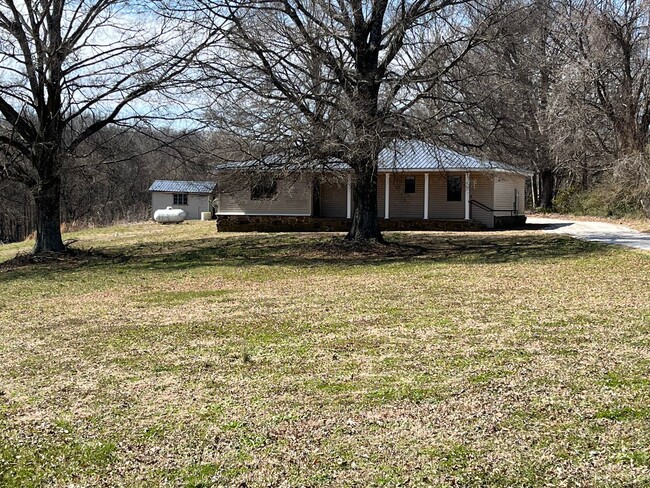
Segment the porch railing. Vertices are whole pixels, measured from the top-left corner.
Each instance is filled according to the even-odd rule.
[[[471,199],[470,202],[470,218],[472,218],[473,208],[475,206],[483,210],[494,213],[495,212],[508,212],[511,216],[519,214],[516,208],[510,209],[494,209],[476,200]]]

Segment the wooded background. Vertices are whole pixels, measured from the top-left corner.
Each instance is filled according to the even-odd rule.
[[[141,221],[150,218],[150,206],[151,200],[148,189],[154,179],[195,179],[202,180],[210,177],[210,160],[206,146],[211,141],[202,135],[181,133],[169,131],[164,138],[158,131],[149,133],[143,131],[104,129],[99,137],[110,139],[110,143],[103,141],[93,141],[87,155],[72,159],[67,159],[64,166],[61,213],[63,225],[69,229],[88,226],[99,226],[124,221]],[[0,242],[11,242],[29,237],[35,231],[35,211],[33,198],[26,187],[11,181],[0,181]]]
[[[462,57],[444,30],[436,30],[438,46],[427,62],[444,65],[437,85],[418,98],[407,113],[427,121],[440,145],[533,170],[527,197],[528,207],[594,215],[650,215],[650,159],[648,153],[650,118],[650,6],[645,0],[574,0],[492,1],[449,2],[451,6],[462,3],[468,7],[456,28],[466,29]],[[63,161],[61,220],[67,226],[102,225],[117,221],[148,219],[150,198],[147,189],[154,179],[210,179],[212,166],[225,158],[220,136],[229,140],[228,154],[244,157],[265,152],[261,145],[274,137],[268,132],[259,135],[242,129],[260,109],[251,105],[246,113],[240,109],[228,114],[237,92],[218,89],[225,76],[234,75],[205,68],[205,77],[196,80],[197,86],[215,91],[212,108],[203,107],[191,116],[205,123],[205,129],[188,133],[169,128],[104,127]],[[6,176],[0,164],[0,242],[24,239],[35,230],[34,192],[22,183]],[[230,47],[246,55],[251,31],[242,30]],[[10,157],[8,150],[0,144],[0,163]],[[229,2],[209,6],[214,12]],[[232,151],[233,140],[240,150]],[[282,117],[283,107],[274,117]]]

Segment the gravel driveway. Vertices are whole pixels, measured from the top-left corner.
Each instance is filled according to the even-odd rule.
[[[536,225],[544,225],[543,231],[551,233],[566,234],[579,239],[610,244],[621,245],[633,248],[650,251],[650,234],[640,232],[624,226],[600,222],[578,221],[533,217],[528,217],[526,223]]]

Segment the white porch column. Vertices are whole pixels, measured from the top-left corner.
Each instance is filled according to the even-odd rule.
[[[390,206],[390,174],[386,172],[385,183],[385,200],[384,204],[385,208],[384,218],[389,220],[389,214],[390,214],[389,210]]]
[[[348,173],[347,182],[347,212],[346,210],[347,219],[351,219],[352,217],[352,175]]]
[[[470,181],[471,183],[470,177],[470,173],[466,171],[465,176],[465,220],[470,220]]]
[[[425,172],[424,177],[424,208],[423,217],[425,220],[429,218],[429,174]]]

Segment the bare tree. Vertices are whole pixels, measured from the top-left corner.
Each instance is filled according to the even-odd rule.
[[[215,137],[213,141],[203,131],[162,129],[154,127],[137,127],[125,128],[111,125],[102,129],[79,146],[74,155],[66,158],[62,167],[61,212],[61,227],[71,229],[83,226],[109,225],[116,222],[135,221],[150,218],[151,196],[148,189],[154,179],[205,180],[210,173],[217,155],[225,149],[221,138]],[[35,212],[33,199],[25,186],[9,180],[3,180],[0,184],[0,241],[11,242],[24,239],[35,232]]]
[[[468,131],[477,133],[474,138],[484,142],[484,149],[492,157],[535,170],[532,188],[535,202],[539,206],[550,209],[555,192],[555,183],[558,176],[558,162],[553,151],[553,135],[550,129],[554,116],[551,111],[561,70],[566,61],[561,33],[564,19],[562,4],[553,0],[514,0],[507,5],[508,21],[497,25],[489,41],[473,52],[465,61],[463,67],[470,72],[482,71],[484,76],[466,77],[470,81],[463,86],[464,97],[474,102],[473,109],[465,115],[471,118]]]
[[[584,10],[585,28],[576,32],[575,46],[583,67],[593,85],[595,97],[586,100],[589,105],[598,109],[607,117],[615,134],[616,142],[615,152],[619,157],[644,151],[648,141],[650,125],[650,15],[647,2],[640,0],[625,0],[621,1],[601,0]]]
[[[0,145],[3,154],[0,178],[17,181],[27,186],[33,194],[37,209],[36,241],[33,253],[65,251],[60,232],[60,205],[63,161],[75,153],[83,143],[109,125],[133,125],[144,118],[160,116],[159,106],[148,97],[153,93],[173,88],[211,34],[199,39],[196,32],[184,30],[184,19],[171,20],[155,14],[153,2],[122,0],[0,0]],[[179,116],[182,105],[172,107],[172,115]]]
[[[647,214],[650,207],[650,159],[648,155],[648,143],[650,139],[650,16],[647,2],[640,0],[599,0],[591,2],[574,2],[573,15],[568,20],[571,27],[565,31],[566,45],[571,61],[563,77],[565,107],[572,107],[555,120],[564,134],[583,134],[580,155],[588,163],[583,165],[583,188],[588,187],[589,172],[596,174],[595,182],[607,184],[605,204],[609,209],[642,210]],[[556,141],[559,152],[570,153],[574,138],[570,136]]]
[[[482,13],[483,6],[477,0],[418,0],[412,1],[368,0],[197,0],[192,2],[206,28],[220,31],[225,39],[222,50],[206,61],[205,68],[219,82],[213,115],[219,127],[255,144],[251,153],[272,154],[283,159],[283,164],[312,169],[325,166],[331,161],[344,162],[354,173],[354,210],[351,230],[347,237],[352,240],[382,240],[377,217],[377,170],[379,153],[397,139],[417,138],[437,142],[436,128],[441,127],[434,111],[418,110],[422,100],[441,96],[441,86],[454,83],[453,71],[462,58],[481,42],[491,18]],[[483,18],[481,22],[469,23],[469,13]]]

